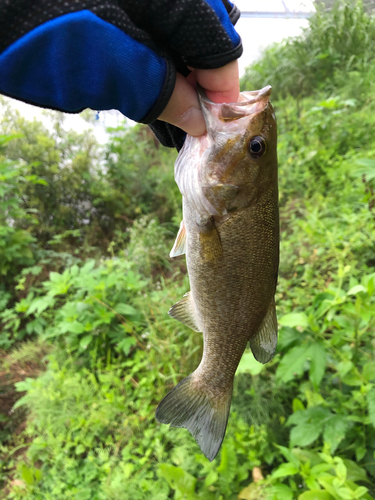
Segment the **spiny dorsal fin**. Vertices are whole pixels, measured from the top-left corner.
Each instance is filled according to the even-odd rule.
[[[170,253],[170,257],[176,257],[185,254],[186,250],[186,230],[185,226],[184,221],[181,221],[179,231],[172,249]]]
[[[205,390],[205,386],[197,380],[194,373],[181,381],[161,402],[156,411],[156,418],[158,422],[170,425],[174,427],[182,427],[187,429],[193,435],[205,456],[211,461],[216,457],[221,445],[225,434],[231,401],[232,393],[232,385],[224,388],[222,394],[213,396],[210,390]]]
[[[191,296],[191,292],[189,292],[184,295],[183,299],[178,302],[172,306],[168,313],[171,317],[179,321],[195,331],[199,332],[203,330],[199,327],[199,321],[193,300]]]
[[[269,307],[267,312],[259,329],[255,336],[250,341],[250,346],[256,360],[264,364],[271,360],[276,350],[277,342],[278,327],[276,313],[275,303],[273,301]]]

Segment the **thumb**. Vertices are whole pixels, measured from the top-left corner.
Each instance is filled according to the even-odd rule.
[[[196,89],[188,83],[186,79],[181,74],[177,73],[176,84],[173,92],[168,104],[161,115],[160,114],[159,119],[177,126],[192,136],[201,136],[206,130],[206,126],[198,100]]]

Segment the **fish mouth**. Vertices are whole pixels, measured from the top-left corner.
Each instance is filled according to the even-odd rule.
[[[197,83],[197,88],[199,100],[207,103],[219,106],[225,104],[229,106],[246,106],[253,103],[257,102],[263,98],[271,95],[272,90],[272,86],[268,85],[261,89],[257,90],[249,91],[245,91],[240,93],[240,101],[229,103],[216,103],[212,101],[207,97],[203,88]]]
[[[209,115],[216,115],[219,120],[223,122],[228,122],[240,119],[247,116],[257,113],[263,109],[268,102],[273,88],[269,85],[261,89],[252,91],[245,91],[239,94],[239,102],[227,103],[215,103],[207,97],[202,87],[198,85],[197,87],[199,100],[207,125],[209,122]]]
[[[208,131],[216,129],[215,122],[216,121],[224,123],[233,122],[242,118],[259,113],[267,106],[272,90],[271,84],[259,90],[254,90],[242,92],[240,93],[238,102],[224,103],[217,103],[210,100],[206,95],[202,87],[197,86],[199,103],[201,107]]]

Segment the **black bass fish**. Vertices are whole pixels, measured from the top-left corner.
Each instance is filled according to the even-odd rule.
[[[169,310],[169,315],[195,330],[203,332],[204,348],[201,363],[193,373],[181,381],[162,401],[155,412],[158,422],[188,429],[195,438],[202,451],[211,462],[217,454],[224,438],[231,403],[234,374],[248,342],[256,359],[264,364],[273,357],[277,343],[277,322],[274,297],[277,283],[279,259],[279,231],[277,153],[277,130],[274,112],[269,100],[272,88],[268,86],[258,91],[242,92],[239,102],[228,104],[217,104],[210,101],[203,93],[199,92],[200,102],[207,126],[207,133],[198,138],[188,136],[175,164],[175,178],[183,197],[183,222],[171,253],[172,257],[186,253],[191,290]]]

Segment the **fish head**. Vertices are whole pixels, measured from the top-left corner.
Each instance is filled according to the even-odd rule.
[[[224,215],[249,206],[253,203],[269,188],[277,184],[277,137],[276,120],[272,106],[269,101],[272,87],[268,86],[260,90],[241,93],[239,101],[235,103],[212,103],[200,89],[199,98],[208,131],[204,135],[197,138],[188,137],[176,163],[175,176],[181,192],[202,215]]]

